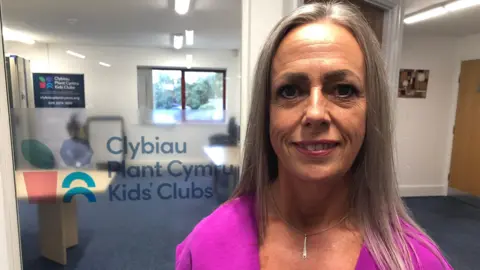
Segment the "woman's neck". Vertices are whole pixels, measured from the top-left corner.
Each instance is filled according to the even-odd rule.
[[[349,202],[348,177],[338,179],[311,181],[305,181],[291,177],[293,176],[280,173],[278,177],[271,187],[270,192],[269,204],[276,204],[269,208],[269,212],[279,215],[298,230],[309,233],[325,228],[341,219],[348,213],[349,207]],[[278,210],[281,213],[275,213],[275,205]]]

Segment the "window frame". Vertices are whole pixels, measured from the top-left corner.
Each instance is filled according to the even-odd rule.
[[[182,116],[181,123],[197,123],[201,124],[208,123],[224,123],[227,121],[226,116],[226,83],[227,69],[217,68],[196,68],[174,67],[148,67],[153,75],[153,71],[155,70],[181,71],[181,94]],[[222,115],[222,120],[188,120],[186,117],[186,92],[185,73],[187,72],[210,72],[221,73],[223,76],[222,107],[223,106],[222,111],[223,117]],[[155,110],[155,107],[152,109]],[[152,103],[154,99],[153,97]]]

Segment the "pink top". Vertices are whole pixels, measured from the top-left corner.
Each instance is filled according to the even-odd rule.
[[[193,230],[181,244],[177,246],[176,253],[176,270],[253,270],[260,270],[259,253],[259,249],[257,243],[257,233],[253,197],[245,196],[224,204],[218,208],[210,215],[203,219]],[[419,241],[413,238],[408,238],[412,247],[414,248],[418,256],[418,261],[414,262],[415,269],[443,269],[442,262],[423,244]],[[355,269],[368,270],[379,269],[367,248],[363,245]],[[445,259],[443,259],[445,264],[451,269]]]

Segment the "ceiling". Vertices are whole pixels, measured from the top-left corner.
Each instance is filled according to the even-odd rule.
[[[445,0],[404,0],[405,4],[405,14],[410,14],[430,6],[433,5],[441,3],[447,1]]]
[[[24,32],[30,35],[39,42],[54,43],[73,43],[80,45],[125,46],[171,48],[172,38],[172,33],[183,33],[187,29],[193,29],[195,33],[195,42],[193,48],[226,49],[239,49],[241,44],[241,0],[192,0],[190,12],[182,16],[175,13],[174,8],[174,0],[83,0],[79,1],[69,0],[2,0],[2,7],[3,22],[6,27]],[[411,25],[405,25],[405,33],[410,34],[428,35],[463,36],[480,33],[480,7],[454,12],[453,13]],[[437,4],[445,2],[444,0],[404,0],[406,14],[410,14]]]
[[[183,33],[187,29],[195,30],[195,42],[193,48],[232,49],[240,49],[241,39],[241,0],[192,0],[189,13],[182,16],[175,13],[173,0],[34,0],[2,0],[2,14],[4,26],[16,30],[29,34],[37,41],[51,43],[73,43],[81,45],[128,46],[153,47],[171,47],[172,33]]]
[[[479,6],[457,11],[435,18],[409,25],[404,25],[404,30],[406,34],[423,35],[459,36],[460,37],[480,33],[480,6]],[[407,0],[406,7],[406,15],[416,12],[434,5],[436,5],[447,2],[444,0]]]

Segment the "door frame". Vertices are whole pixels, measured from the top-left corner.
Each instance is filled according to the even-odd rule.
[[[5,69],[5,60],[0,67],[0,130],[9,132],[2,132],[2,139],[0,139],[0,223],[0,269],[13,270],[18,270],[22,269],[20,240],[18,215],[13,160],[12,132],[10,119],[11,115],[7,91]],[[2,54],[2,59],[5,55],[3,40],[3,32],[0,26],[0,31],[1,35],[0,50]],[[0,25],[1,27],[3,23],[0,9]]]
[[[404,8],[404,0],[364,0],[364,2],[368,3],[381,8],[385,10],[383,33],[382,34],[382,51],[385,58],[391,93],[391,101],[394,109],[396,106],[397,86],[399,74],[400,61],[399,61],[402,49],[403,41],[403,30]]]

